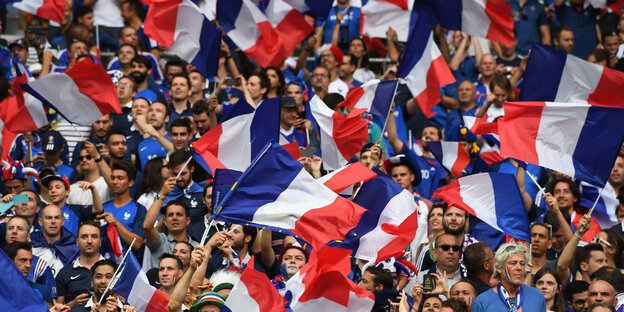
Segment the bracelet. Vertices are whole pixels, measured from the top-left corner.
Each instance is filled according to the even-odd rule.
[[[159,200],[164,201],[165,197],[161,196],[159,192],[156,196],[156,199]]]
[[[97,155],[99,156],[95,158],[95,162],[99,162],[103,160],[102,156],[101,155]]]
[[[574,236],[580,240],[582,239],[582,236],[577,235],[577,233],[575,233]]]

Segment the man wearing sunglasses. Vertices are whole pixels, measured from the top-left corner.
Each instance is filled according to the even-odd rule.
[[[433,249],[433,253],[435,257],[435,265],[430,268],[430,269],[419,272],[417,278],[410,280],[405,290],[411,292],[411,290],[414,286],[423,282],[425,275],[434,275],[437,279],[441,279],[445,274],[447,288],[450,289],[453,285],[466,277],[465,272],[461,269],[459,260],[462,247],[462,245],[453,234],[447,233],[443,233],[434,239]]]
[[[78,165],[77,169],[83,177],[83,180],[92,184],[96,189],[103,203],[113,199],[113,194],[105,180],[100,174],[99,168],[96,163],[94,158],[89,153],[87,148],[83,145],[78,154]],[[70,186],[70,191],[67,200],[67,204],[74,205],[93,205],[93,198],[90,190],[85,190],[81,188],[79,183],[75,183]]]

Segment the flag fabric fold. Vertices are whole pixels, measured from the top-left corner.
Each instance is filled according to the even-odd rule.
[[[53,21],[62,25],[63,21],[64,12],[66,5],[66,0],[24,0],[11,4],[15,7],[21,10],[40,17]]]
[[[344,107],[359,109],[365,109],[373,115],[377,116],[385,120],[390,110],[394,96],[398,81],[394,80],[383,80],[373,79],[358,87],[350,91],[347,95],[346,99],[337,105]]]
[[[412,13],[413,1],[403,0],[392,1],[382,0],[362,0],[361,17],[361,34],[373,38],[386,38],[386,33],[391,26],[397,33],[398,40],[402,42],[407,41],[410,28],[410,20]]]
[[[45,312],[49,311],[47,305],[39,293],[30,286],[28,282],[22,274],[17,268],[12,259],[10,259],[4,251],[0,250],[0,272],[3,276],[0,280],[0,305],[3,311]]]
[[[121,264],[126,266],[120,272],[116,283],[112,286],[113,291],[126,299],[127,303],[135,308],[138,312],[150,311],[148,312],[168,311],[169,297],[161,291],[150,285],[148,280],[137,260],[131,251],[126,258],[125,262]]]
[[[426,144],[435,157],[446,169],[457,177],[461,177],[464,170],[470,163],[470,156],[461,142],[453,142],[431,141]]]

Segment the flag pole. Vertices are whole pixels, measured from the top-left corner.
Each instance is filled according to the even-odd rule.
[[[381,130],[380,138],[379,138],[378,142],[379,142],[383,139],[385,130],[387,126],[388,120],[390,118],[391,114],[394,118],[393,113],[393,105],[391,104],[387,115],[382,129]],[[398,79],[395,86],[394,94],[393,92],[393,94],[391,103],[394,103],[395,96],[398,88],[399,83]]]
[[[601,189],[592,207],[588,213],[591,216],[597,204],[601,197],[602,191],[603,193],[604,188],[601,188]],[[579,232],[583,230],[583,229],[582,225],[579,229]]]
[[[525,170],[526,173],[538,188],[540,190],[542,190],[542,188],[534,176],[527,170]]]
[[[132,249],[132,247],[136,240],[136,236],[128,248],[119,265],[114,273],[113,277],[111,280],[108,284],[105,290],[102,294],[100,299],[98,303],[101,304],[105,294],[111,287],[111,286],[116,279],[118,279],[118,276],[117,276],[120,272],[122,265]]]
[[[191,160],[193,156],[191,155],[184,164],[180,171],[178,173],[175,178],[177,180],[179,176],[180,176]]]
[[[201,243],[200,241],[200,246],[204,246],[208,235],[211,228],[212,228],[214,220],[211,220],[209,225],[205,230],[202,236]]]

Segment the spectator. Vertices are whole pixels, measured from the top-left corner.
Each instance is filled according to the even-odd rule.
[[[72,258],[79,250],[78,246],[75,243],[75,236],[68,230],[63,227],[64,222],[63,213],[59,207],[54,205],[48,205],[41,210],[39,220],[41,227],[41,231],[33,232],[31,236],[31,240],[33,247],[33,255],[42,259],[48,263],[54,276],[66,265],[71,262]]]
[[[101,300],[107,312],[110,309],[114,311],[126,311],[131,312],[135,311],[134,308],[128,305],[123,305],[118,296],[111,291],[105,292],[108,286],[113,279],[115,271],[117,270],[117,264],[110,260],[98,260],[91,268],[91,286],[93,290],[88,300],[81,305],[73,308],[72,311],[82,312],[97,311],[103,311],[97,308],[102,306],[99,303]]]
[[[168,166],[168,163],[164,157],[156,157],[150,160],[149,160],[144,169],[144,173],[139,186],[137,203],[141,204],[144,207],[151,207],[151,206],[162,187],[164,182],[171,176],[171,172]]]
[[[474,286],[477,296],[490,289],[491,289],[490,280],[494,271],[494,254],[485,242],[477,242],[467,246],[464,250],[463,258],[466,269],[467,280]]]
[[[311,75],[310,84],[312,86],[314,93],[322,99],[328,94],[328,88],[330,81],[330,72],[326,67],[320,66],[314,69]]]
[[[450,292],[450,298],[445,302],[454,301],[453,299],[460,300],[465,303],[466,307],[465,311],[469,311],[472,306],[472,304],[477,295],[474,288],[472,284],[464,280],[463,280],[456,283],[451,287]]]
[[[170,125],[170,137],[173,145],[174,151],[181,151],[185,152],[189,150],[189,144],[193,133],[193,129],[189,118],[184,117],[174,120]]]
[[[310,133],[308,127],[312,127],[310,123],[306,126],[305,121],[300,119],[297,110],[297,105],[294,99],[289,96],[282,96],[281,101],[280,135],[280,140],[284,140],[290,143],[297,143],[301,147],[306,148],[308,144],[306,134],[294,126],[297,125],[306,127],[306,132]]]
[[[568,284],[565,289],[565,293],[567,301],[567,305],[572,309],[572,312],[581,312],[585,310],[585,305],[587,300],[588,294],[589,283],[581,280],[576,280],[569,283]]]
[[[607,261],[606,265],[613,268],[620,268],[624,267],[624,263],[622,258],[624,251],[624,239],[613,230],[609,229],[605,229],[600,232],[597,235],[592,241],[593,242],[601,245],[605,254]]]
[[[169,107],[171,111],[171,117],[167,125],[167,129],[170,129],[171,123],[176,120],[182,117],[191,117],[191,110],[192,112],[191,104],[189,100],[189,97],[191,93],[191,84],[190,80],[187,75],[181,74],[177,74],[172,77],[171,82],[170,90],[171,98],[171,103]]]
[[[163,157],[167,155],[167,151],[173,151],[173,146],[167,130],[165,126],[169,122],[171,115],[171,111],[168,106],[168,105],[162,102],[153,102],[150,106],[148,112],[148,123],[146,124],[138,123],[143,132],[148,134],[150,136],[143,139],[138,145],[138,158],[141,170],[148,160],[158,156]]]
[[[590,283],[588,290],[588,295],[586,305],[586,309],[596,303],[604,303],[609,305],[613,307],[617,302],[616,297],[616,292],[614,288],[611,284],[606,281],[602,280],[595,280]]]
[[[191,103],[191,107],[195,107],[198,102],[206,100],[205,96],[206,80],[204,76],[200,72],[196,70],[192,70],[188,75],[191,85],[191,94],[189,97],[189,102]]]
[[[147,99],[151,102],[159,100],[164,100],[163,94],[158,90],[149,87],[147,76],[150,68],[152,68],[152,64],[151,60],[147,57],[142,55],[137,55],[132,59],[131,64],[132,69],[130,75],[135,81],[137,84],[137,92],[136,97],[143,97]]]
[[[285,82],[284,75],[280,69],[276,67],[272,66],[268,66],[264,72],[265,77],[268,79],[270,87],[268,89],[267,94],[267,98],[271,98],[280,96],[284,95],[284,91],[286,83]]]
[[[540,290],[544,295],[546,306],[549,311],[562,312],[566,311],[562,293],[562,284],[556,270],[550,267],[543,267],[542,269],[538,270],[533,279],[533,286]]]
[[[33,257],[32,247],[30,243],[24,242],[14,242],[4,247],[4,251],[9,258],[13,261],[17,268],[26,279],[31,269]],[[34,283],[29,280],[27,280],[29,284],[43,299],[46,303],[50,305],[54,303],[50,289],[42,284]]]
[[[533,222],[530,229],[531,237],[531,257],[532,261],[531,274],[535,274],[543,268],[556,268],[556,261],[548,261],[546,254],[547,250],[552,246],[551,240],[552,236],[552,228],[549,224],[538,222]]]
[[[555,30],[553,41],[554,47],[564,52],[569,54],[573,53],[575,45],[575,35],[572,28],[566,26],[562,26]]]
[[[106,137],[108,133],[111,128],[113,120],[111,114],[107,114],[92,124],[92,128],[90,136],[88,140],[94,144],[101,147],[106,141]],[[71,167],[76,168],[80,162],[79,155],[84,146],[84,142],[78,142],[75,146],[72,155],[71,163]],[[82,175],[82,172],[79,172],[79,175]]]
[[[99,169],[93,157],[89,154],[88,149],[85,147],[79,150],[79,155],[77,158],[79,167],[76,169],[81,171],[82,178],[93,185],[97,191],[101,202],[107,202],[113,199],[112,192],[105,180],[100,174]],[[69,194],[67,198],[67,204],[72,205],[94,205],[94,201],[90,190],[86,190],[82,188],[82,184],[80,181],[70,185]]]
[[[354,79],[363,83],[375,78],[375,74],[369,69],[369,61],[368,50],[365,41],[361,38],[353,38],[350,43],[349,49],[349,53],[356,57],[358,61],[357,68],[353,74]]]
[[[584,6],[584,0],[554,0],[555,10],[556,16],[560,24],[570,27],[574,34],[574,39],[582,44],[574,45],[571,53],[581,58],[585,58],[598,44],[598,37],[596,23],[596,17],[599,13],[599,9],[593,7],[592,5]]]
[[[201,100],[196,102],[192,110],[192,116],[193,122],[197,131],[196,132],[191,141],[196,141],[205,133],[217,124],[216,116],[215,111],[211,109],[209,105],[206,101]]]
[[[514,30],[518,43],[516,49],[521,55],[527,55],[533,43],[540,43],[544,45],[551,45],[550,34],[550,29],[544,6],[539,1],[523,0],[516,0],[511,1],[512,9],[512,15],[514,19]]]
[[[335,46],[333,46],[328,49],[324,50],[320,55],[320,64],[328,70],[329,76],[328,93],[337,93],[346,98],[347,93],[349,89],[346,83],[339,79],[338,70],[337,70],[342,64],[343,53]]]
[[[117,86],[117,95],[122,109],[122,113],[118,114],[115,112],[111,112],[110,116],[112,117],[112,129],[117,129],[122,131],[130,136],[132,132],[132,127],[134,124],[132,113],[133,100],[137,94],[137,85],[135,81],[132,77],[125,75],[118,79]]]
[[[362,85],[363,83],[355,79],[353,75],[357,67],[358,61],[357,57],[352,54],[348,53],[343,55],[342,64],[339,69],[339,73],[338,75],[340,79],[348,85],[349,91],[353,89]]]
[[[355,38],[359,38],[360,20],[360,8],[356,6],[351,6],[350,0],[338,0],[335,5],[330,11],[326,21],[322,22],[317,20],[316,29],[316,34],[321,30],[321,35],[323,39],[319,44],[326,44],[330,43],[338,46],[341,50],[346,51],[349,47],[349,43]]]

